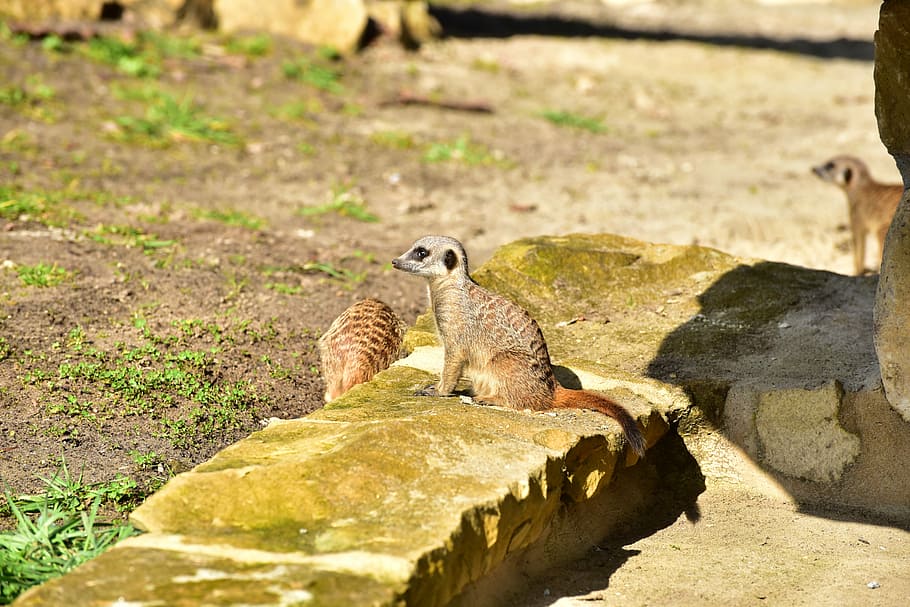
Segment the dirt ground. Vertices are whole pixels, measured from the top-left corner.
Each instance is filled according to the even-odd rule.
[[[120,498],[126,506],[168,478],[261,426],[266,418],[299,416],[323,404],[315,341],[335,316],[360,297],[379,296],[410,322],[426,307],[421,283],[393,271],[388,262],[422,234],[445,233],[463,240],[476,267],[500,245],[526,235],[609,231],[655,242],[698,243],[741,255],[848,273],[852,268],[843,195],[809,173],[811,166],[839,153],[865,158],[877,178],[897,182],[898,174],[878,138],[874,114],[872,43],[879,3],[875,0],[787,1],[775,0],[606,0],[548,4],[485,3],[485,17],[464,8],[434,8],[449,37],[413,52],[381,39],[354,58],[337,61],[290,41],[271,38],[265,53],[255,48],[256,39],[193,33],[194,48],[159,51],[159,56],[114,65],[88,57],[83,42],[0,40],[0,426],[0,479],[15,492],[37,490],[64,458],[71,472],[93,482],[131,479]],[[153,133],[154,104],[166,97],[192,104],[214,134]],[[59,274],[60,284],[44,287],[28,284],[28,270],[40,264]],[[159,73],[135,75],[145,60]]]

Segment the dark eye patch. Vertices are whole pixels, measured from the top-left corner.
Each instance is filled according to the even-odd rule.
[[[448,270],[453,270],[457,266],[458,262],[457,256],[453,250],[449,248],[446,252],[444,256],[444,261],[445,265]]]
[[[413,256],[419,260],[423,260],[429,255],[429,251],[426,248],[422,247],[416,247]]]
[[[824,169],[827,171],[829,171],[833,170],[834,166],[834,163],[829,161],[824,165]]]

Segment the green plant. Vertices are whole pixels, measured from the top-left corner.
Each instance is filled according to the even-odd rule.
[[[603,123],[601,119],[592,118],[565,111],[552,110],[548,110],[541,113],[542,117],[555,125],[583,130],[598,134],[607,132],[607,128]]]
[[[362,282],[366,276],[365,272],[358,273],[344,268],[337,268],[331,264],[320,262],[309,262],[302,264],[301,269],[305,272],[309,272],[322,273],[334,278],[347,281],[358,282]]]
[[[281,282],[269,282],[265,284],[265,288],[287,295],[297,295],[304,291],[300,285],[292,285]]]
[[[266,34],[257,34],[255,35],[239,37],[230,39],[226,46],[228,51],[232,53],[245,55],[251,57],[259,57],[267,55],[272,49],[272,38]]]
[[[286,103],[271,110],[270,113],[278,118],[286,120],[297,120],[304,121],[309,125],[316,125],[311,118],[325,111],[323,103],[316,97],[312,97],[305,100]]]
[[[68,225],[83,218],[71,205],[67,204],[72,199],[80,197],[79,193],[66,190],[54,191],[23,191],[16,188],[0,185],[0,218],[6,218],[11,220],[18,219],[24,216],[48,225],[57,226]]]
[[[137,533],[132,526],[119,522],[114,523],[101,521],[98,516],[99,509],[106,501],[120,499],[126,483],[119,479],[110,483],[89,485],[82,482],[82,478],[72,479],[64,463],[51,479],[42,479],[46,486],[45,493],[14,496],[8,491],[4,492],[6,510],[15,523],[15,528],[0,533],[0,603],[9,603],[26,589],[63,574],[104,551],[117,542]]]
[[[194,213],[198,218],[213,220],[229,225],[247,228],[253,230],[261,230],[265,225],[265,220],[242,211],[237,210],[199,209]]]
[[[21,265],[16,267],[17,273],[21,282],[27,286],[44,287],[50,287],[55,286],[68,279],[72,278],[73,274],[55,264],[49,265],[41,263],[31,266]]]
[[[473,143],[468,136],[460,136],[453,142],[432,143],[428,145],[423,156],[424,161],[429,162],[459,161],[471,165],[489,165],[502,161],[499,157],[484,146]]]
[[[158,454],[153,451],[145,452],[141,452],[137,450],[131,450],[128,454],[137,467],[143,469],[147,469],[154,468],[162,463],[162,459]]]
[[[129,226],[100,224],[92,230],[84,232],[85,236],[101,244],[142,248],[144,252],[149,253],[156,250],[173,246],[177,241],[159,239],[156,235],[145,233],[140,229]]]
[[[44,50],[53,53],[62,53],[68,50],[68,45],[61,37],[55,34],[51,34],[43,39],[41,45]]]
[[[168,94],[160,93],[147,108],[144,118],[126,116],[116,117],[116,122],[125,138],[143,140],[153,143],[160,143],[174,141],[203,141],[231,145],[239,143],[239,139],[224,121],[201,114],[199,108],[188,98],[178,101]]]
[[[114,66],[127,76],[156,78],[160,73],[160,68],[152,57],[143,53],[139,42],[130,42],[110,37],[96,37],[89,41],[84,51],[91,59]]]
[[[317,215],[334,212],[344,217],[348,217],[365,222],[378,222],[379,218],[367,210],[365,200],[356,190],[346,186],[335,186],[332,190],[329,202],[325,204],[309,207],[304,207],[298,210],[298,214],[305,216]]]
[[[334,94],[341,94],[345,90],[340,83],[341,77],[341,71],[314,61],[310,58],[302,57],[294,60],[287,60],[282,63],[282,72],[286,78],[300,81],[313,87]]]
[[[382,131],[371,134],[370,139],[373,143],[386,148],[403,150],[412,149],[416,146],[416,142],[411,134],[401,131]]]
[[[57,114],[49,107],[47,102],[52,101],[56,94],[55,90],[44,82],[40,75],[34,75],[27,78],[25,85],[10,85],[0,89],[0,104],[14,108],[21,113],[30,118],[47,122],[53,122]]]

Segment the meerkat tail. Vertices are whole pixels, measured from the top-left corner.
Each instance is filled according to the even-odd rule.
[[[598,411],[616,420],[620,425],[631,447],[639,457],[644,457],[647,444],[635,420],[625,408],[604,396],[584,390],[576,390],[557,386],[553,404],[554,408],[590,409]]]

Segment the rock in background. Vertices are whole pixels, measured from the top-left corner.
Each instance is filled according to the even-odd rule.
[[[396,39],[406,46],[415,47],[438,36],[440,27],[429,13],[427,3],[422,1],[380,0],[369,2],[362,0],[276,0],[265,2],[254,0],[122,0],[118,2],[106,2],[99,0],[12,0],[0,8],[0,16],[19,22],[110,20],[124,20],[141,27],[157,29],[183,23],[209,28],[214,27],[228,33],[243,31],[263,31],[287,36],[315,45],[331,47],[344,54],[356,52],[376,34]]]

